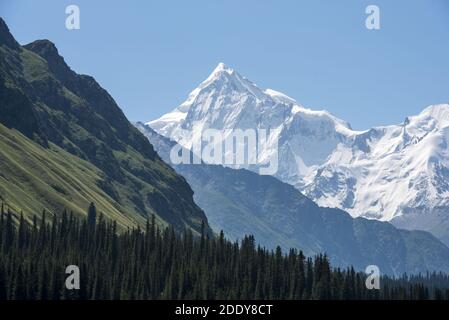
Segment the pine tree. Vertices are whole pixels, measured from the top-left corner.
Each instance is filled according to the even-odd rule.
[[[1,258],[0,260],[0,301],[5,300],[8,298],[7,291],[8,286],[7,279],[6,269],[2,262]]]
[[[92,202],[91,202],[88,209],[87,223],[89,227],[91,229],[95,227],[97,214],[96,208],[94,203]]]

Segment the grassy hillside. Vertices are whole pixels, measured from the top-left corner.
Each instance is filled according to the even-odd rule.
[[[97,186],[98,182],[102,180],[103,173],[97,168],[88,162],[80,159],[51,143],[48,148],[44,148],[29,139],[16,130],[7,128],[0,123],[0,201],[15,212],[34,213],[38,214],[43,210],[51,212],[61,212],[65,209],[77,213],[85,212],[87,207],[91,201],[95,202],[100,211],[107,212],[110,218],[116,220],[118,224],[124,227],[144,222],[142,217],[136,216],[137,219],[128,216],[124,207],[115,201]]]

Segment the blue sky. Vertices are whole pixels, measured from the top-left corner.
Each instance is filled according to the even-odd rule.
[[[316,109],[326,109],[350,123],[354,129],[364,129],[377,125],[400,123],[406,116],[418,113],[429,104],[449,102],[449,1],[445,0],[368,0],[287,1],[233,0],[149,1],[57,0],[0,0],[0,14],[6,21],[17,40],[23,44],[45,37],[53,41],[70,66],[77,72],[93,75],[114,97],[130,120],[152,120],[179,105],[200,82],[205,79],[219,62],[223,62],[262,87],[278,90],[296,99],[305,106]],[[381,30],[375,31],[365,29],[365,7],[371,4],[379,5],[381,12]],[[81,29],[69,31],[65,27],[65,7],[70,4],[77,4],[81,11]]]

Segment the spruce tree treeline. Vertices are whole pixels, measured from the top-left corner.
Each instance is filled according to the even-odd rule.
[[[153,217],[144,230],[138,228],[119,233],[115,222],[106,221],[101,214],[97,218],[95,207],[90,205],[87,219],[80,219],[64,212],[60,218],[47,216],[44,212],[42,219],[33,218],[33,223],[27,223],[21,215],[18,224],[13,222],[13,214],[2,210],[0,218],[0,300],[11,299],[236,299],[449,299],[449,278],[442,274],[432,274],[394,279],[383,277],[381,290],[368,290],[365,286],[366,275],[351,268],[343,270],[331,267],[325,254],[308,259],[299,251],[292,249],[286,255],[278,248],[272,252],[256,245],[254,237],[248,235],[239,243],[233,243],[225,239],[223,232],[215,238],[204,234],[195,238],[190,230],[178,235],[171,227],[161,231],[157,226]],[[65,268],[69,265],[76,265],[80,267],[81,290],[66,290],[65,285]]]

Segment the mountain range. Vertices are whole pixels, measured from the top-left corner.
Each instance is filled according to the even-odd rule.
[[[269,159],[275,149],[278,153],[278,171],[273,175],[282,181],[292,185],[321,206],[342,209],[354,216],[391,222],[401,228],[428,230],[447,244],[449,243],[449,154],[448,150],[449,126],[449,104],[432,105],[424,109],[419,115],[407,117],[402,124],[374,128],[362,131],[353,130],[349,124],[326,111],[317,111],[306,108],[286,95],[271,89],[263,90],[231,68],[221,62],[205,81],[190,93],[186,101],[172,111],[147,124],[158,133],[175,141],[186,148],[191,149],[207,129],[215,129],[223,132],[223,137],[232,130],[261,129],[272,130],[277,128],[275,139],[270,139],[265,147],[260,150],[262,159]],[[266,163],[262,162],[257,164],[239,165],[225,164],[232,168],[245,168],[257,172]]]
[[[237,241],[250,234],[254,235],[258,244],[269,249],[275,249],[278,245],[286,252],[291,248],[300,248],[308,257],[325,252],[334,266],[345,268],[353,265],[357,270],[363,270],[369,265],[376,264],[384,274],[400,276],[404,273],[412,274],[423,273],[427,271],[449,271],[449,250],[443,243],[427,232],[400,230],[389,223],[363,218],[353,218],[347,213],[339,209],[320,207],[292,186],[268,175],[261,175],[245,169],[234,169],[222,166],[203,163],[201,164],[183,164],[173,165],[176,171],[185,177],[194,191],[194,200],[205,212],[211,226],[217,234],[222,229],[226,238]],[[157,152],[166,162],[170,164],[170,153],[177,143],[160,135],[143,123],[136,123],[136,127],[147,136]]]

